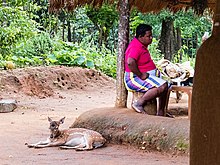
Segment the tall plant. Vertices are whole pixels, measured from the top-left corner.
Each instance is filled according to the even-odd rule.
[[[31,19],[30,20],[29,14],[25,11],[18,7],[0,7],[0,53],[4,58],[12,53],[11,50],[14,47],[20,42],[28,39],[37,33],[38,29],[35,27],[37,27],[37,23]]]
[[[115,24],[118,20],[118,13],[115,8],[114,6],[104,5],[100,8],[97,8],[87,7],[87,11],[86,13],[89,18],[93,23],[97,29],[99,33],[98,43],[100,47],[103,43],[104,44],[108,47],[107,42],[107,38],[108,38],[111,31]],[[112,33],[113,35],[115,34],[113,33]]]

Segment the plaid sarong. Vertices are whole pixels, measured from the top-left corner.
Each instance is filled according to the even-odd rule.
[[[124,81],[125,81],[125,85],[128,91],[132,91],[141,92],[145,93],[146,92],[150,89],[154,87],[158,87],[167,82],[161,78],[160,79],[156,69],[152,71],[148,72],[150,74],[148,78],[145,80],[140,79],[140,78],[133,73],[131,72],[125,72]]]

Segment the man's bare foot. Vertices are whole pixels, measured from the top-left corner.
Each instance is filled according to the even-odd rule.
[[[137,102],[133,102],[132,105],[132,107],[136,112],[146,114],[145,110],[144,109],[140,104],[139,106]]]
[[[159,112],[158,111],[157,116],[161,116],[173,118],[175,117],[171,114],[167,112],[164,116],[164,112]]]

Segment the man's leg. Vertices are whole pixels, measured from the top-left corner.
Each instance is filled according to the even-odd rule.
[[[136,103],[133,103],[132,107],[138,112],[143,113],[147,113],[144,110],[144,106],[147,102],[152,100],[157,97],[159,97],[159,103],[158,114],[159,116],[163,116],[164,115],[164,111],[166,103],[166,97],[168,89],[168,85],[169,84],[165,83],[163,85],[157,88],[153,88],[148,90]]]
[[[158,111],[157,115],[160,116],[165,116],[165,111],[167,96],[168,89],[168,85],[166,82],[163,87],[164,88],[160,90],[164,91],[159,95],[159,100],[158,98],[159,103],[158,106],[159,104]]]
[[[132,106],[136,111],[140,113],[144,113],[144,114],[146,113],[144,109],[144,105],[149,101],[150,101],[155,98],[157,97],[157,88],[151,88],[153,89],[149,89],[142,97],[137,100],[137,102],[134,102],[132,105]]]

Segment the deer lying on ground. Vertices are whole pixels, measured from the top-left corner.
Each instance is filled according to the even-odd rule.
[[[28,147],[38,148],[51,147],[58,146],[63,149],[68,149],[85,150],[89,150],[103,146],[106,141],[106,139],[102,137],[103,136],[99,133],[95,131],[83,128],[72,128],[64,130],[59,130],[59,125],[64,123],[64,121],[65,117],[61,119],[58,121],[54,121],[50,118],[48,116],[48,121],[50,122],[50,126],[49,128],[51,132],[50,137],[48,137],[46,141],[41,141],[37,143],[31,144],[27,144]]]

